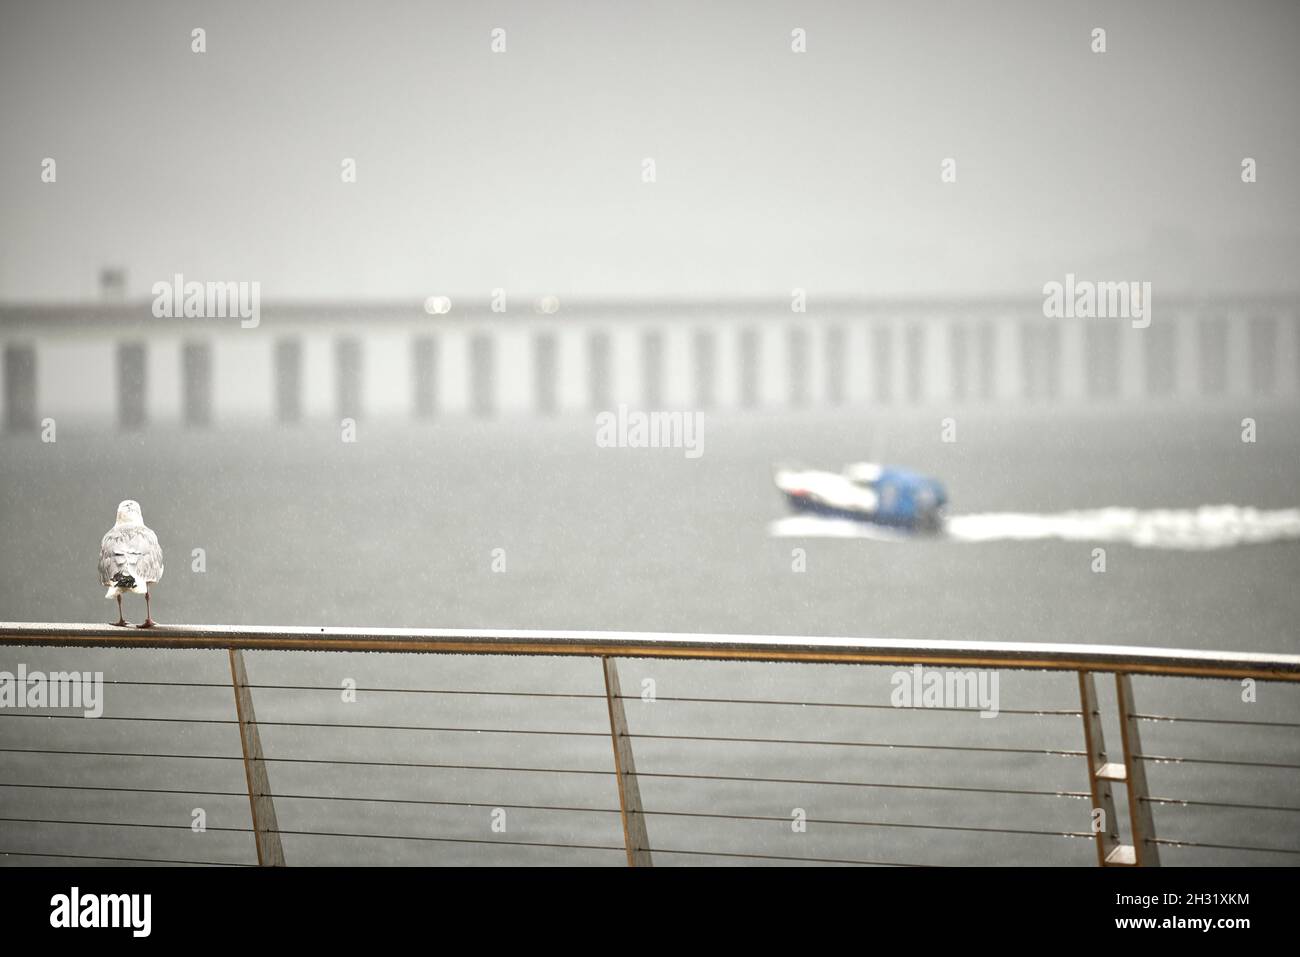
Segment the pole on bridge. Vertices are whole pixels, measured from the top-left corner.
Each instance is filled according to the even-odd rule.
[[[238,722],[258,860],[260,866],[282,866],[286,864],[273,802],[273,798],[242,653],[239,649],[231,648],[229,655]]]
[[[1101,811],[1101,821],[1092,823],[1096,836],[1098,863],[1102,867],[1132,865],[1134,861],[1133,847],[1123,844],[1120,838],[1118,817],[1112,791],[1112,782],[1126,780],[1125,766],[1108,761],[1094,677],[1091,672],[1081,670],[1078,674],[1087,766],[1092,800],[1093,815]]]
[[[1142,755],[1142,748],[1131,680],[1129,674],[1117,673],[1115,677],[1127,776],[1127,785],[1133,841],[1137,866],[1161,866],[1151,805],[1148,799],[1149,792]]]
[[[627,720],[619,684],[616,659],[606,656],[601,658],[604,675],[617,782],[628,865],[632,867],[649,867],[653,865],[628,728]]]

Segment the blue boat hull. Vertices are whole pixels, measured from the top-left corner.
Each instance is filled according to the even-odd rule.
[[[793,495],[786,495],[787,501],[793,510],[806,514],[845,519],[882,526],[917,531],[938,531],[942,526],[942,514],[938,509],[918,512],[868,512],[837,507],[809,498]]]

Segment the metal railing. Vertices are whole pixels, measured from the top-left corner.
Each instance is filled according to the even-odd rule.
[[[86,807],[98,806],[84,795],[200,795],[248,801],[248,825],[212,827],[255,843],[258,864],[285,865],[285,839],[399,842],[593,854],[596,862],[618,852],[631,867],[676,859],[906,865],[898,852],[853,856],[835,846],[820,854],[778,853],[784,846],[681,846],[676,824],[695,823],[717,833],[734,826],[842,829],[899,835],[885,849],[904,852],[925,834],[972,842],[977,854],[998,840],[1054,838],[1091,841],[1100,866],[1159,865],[1164,847],[1228,850],[1254,855],[1260,863],[1300,863],[1300,807],[1294,799],[1219,794],[1173,797],[1153,793],[1147,773],[1154,766],[1216,774],[1254,795],[1242,774],[1282,774],[1279,794],[1295,795],[1300,759],[1252,760],[1234,738],[1230,755],[1153,753],[1143,746],[1142,732],[1153,725],[1261,736],[1278,731],[1294,744],[1300,721],[1143,712],[1134,697],[1134,678],[1195,678],[1277,683],[1289,695],[1300,678],[1300,655],[1066,644],[584,632],[178,626],[144,630],[97,625],[0,623],[0,645],[39,649],[168,649],[227,653],[228,678],[201,681],[116,679],[105,683],[116,688],[177,690],[193,696],[225,688],[227,713],[195,706],[189,713],[104,714],[99,721],[175,726],[177,746],[160,752],[108,745],[51,748],[49,729],[29,747],[16,747],[4,724],[23,718],[80,718],[43,709],[0,710],[0,825],[38,836],[79,828],[187,830],[175,821],[113,821],[54,815],[39,803],[23,811],[10,794],[71,794]],[[1069,705],[994,709],[1015,720],[995,737],[984,732],[994,722],[941,726],[939,739],[880,738],[880,732],[919,723],[922,709],[949,723],[981,710],[971,703],[832,700],[844,696],[742,693],[625,694],[619,676],[645,659],[814,665],[863,665],[1055,674],[1071,681]],[[340,691],[337,683],[250,680],[244,652],[309,652],[439,655],[589,658],[598,663],[600,681],[587,690],[404,686],[352,683],[353,693],[401,698],[397,721],[320,721],[301,695]],[[282,824],[276,808],[295,802],[331,807],[367,804],[418,811],[487,810],[503,820],[508,813],[567,815],[576,822],[528,840],[448,834],[377,833],[344,821],[337,830]],[[60,760],[230,763],[242,767],[243,788],[134,776],[118,781],[17,779],[20,760]],[[550,801],[512,787],[508,800],[487,801],[457,780],[411,795],[338,793],[345,771],[382,785],[387,774],[431,772],[471,777],[485,772],[581,781],[577,803],[564,788]],[[826,813],[776,813],[747,799],[754,789],[770,785],[804,794],[816,791],[893,795],[864,815],[860,798],[848,796]],[[1253,836],[1203,840],[1156,828],[1156,814],[1180,809],[1245,814]],[[117,842],[101,853],[70,853],[47,846],[0,847],[0,857],[162,863],[240,863],[132,853]],[[504,727],[499,719],[506,701],[571,708],[578,726]],[[430,737],[502,741],[509,759],[468,762],[445,744],[433,756],[412,742]],[[238,730],[240,753],[196,754],[179,743],[199,728]],[[686,727],[629,721],[629,701],[661,701],[681,710]],[[937,797],[984,802],[973,824],[947,810],[918,821],[912,803]],[[968,760],[979,780],[921,780],[910,758],[938,755],[928,769]],[[1083,810],[1040,823],[1015,811],[1013,800],[1083,802]],[[324,729],[354,751],[318,753],[304,733]],[[674,788],[713,786],[708,807],[680,806]],[[566,767],[540,761],[543,742],[559,740],[571,749]],[[705,750],[701,768],[663,767],[662,758]],[[870,755],[871,780],[841,773],[857,764],[842,755]],[[451,709],[448,720],[429,723],[413,719],[433,702]],[[486,700],[488,719],[465,726],[468,702]],[[1113,709],[1100,698],[1096,675],[1113,676]],[[1065,779],[1034,761],[1075,761]],[[278,716],[258,719],[253,693]],[[794,717],[812,714],[815,727],[794,730]],[[1280,717],[1300,716],[1300,700],[1290,699]],[[589,748],[604,739],[606,759],[598,762]],[[1011,771],[1028,772],[1031,786],[1017,786]],[[1108,750],[1106,724],[1120,732]],[[604,824],[617,816],[622,838]]]

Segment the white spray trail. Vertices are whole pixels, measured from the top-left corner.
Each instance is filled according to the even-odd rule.
[[[1300,508],[1267,510],[1231,505],[1208,505],[1193,509],[1144,509],[1117,507],[1049,513],[982,513],[953,515],[947,519],[945,536],[949,540],[968,542],[1056,540],[1083,542],[1122,542],[1139,547],[1187,550],[1209,550],[1239,545],[1284,541],[1300,541]],[[794,516],[771,523],[769,534],[778,537],[820,537],[865,538],[876,540],[905,540],[914,536],[862,522],[806,516]]]

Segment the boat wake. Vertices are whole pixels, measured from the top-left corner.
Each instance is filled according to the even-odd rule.
[[[1210,550],[1245,544],[1300,540],[1300,508],[1267,510],[1229,505],[1206,506],[1193,509],[1142,509],[1119,507],[1051,513],[975,513],[948,516],[943,533],[919,536],[848,519],[795,515],[772,522],[768,533],[774,537],[817,538],[854,538],[884,541],[904,541],[921,536],[968,542],[1056,540],[1078,542],[1121,542],[1140,547],[1185,550]]]

